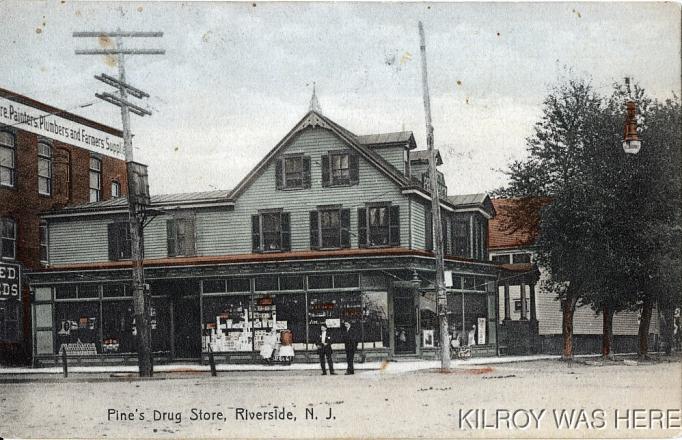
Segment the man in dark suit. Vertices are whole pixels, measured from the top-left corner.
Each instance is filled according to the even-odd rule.
[[[344,328],[342,332],[345,351],[347,363],[347,369],[345,374],[350,375],[354,374],[354,357],[357,345],[358,342],[353,329],[351,329],[351,323],[347,320],[344,324]]]
[[[321,327],[321,334],[319,339],[316,344],[317,346],[317,352],[320,358],[320,363],[322,371],[322,375],[326,375],[325,357],[329,366],[330,374],[335,375],[332,358],[331,338],[327,330],[326,325],[322,324]]]

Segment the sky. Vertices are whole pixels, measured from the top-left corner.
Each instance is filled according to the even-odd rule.
[[[105,91],[108,87],[92,77],[100,73],[117,76],[117,66],[104,56],[75,56],[74,49],[98,49],[98,39],[72,38],[73,31],[164,31],[163,38],[127,39],[126,48],[164,48],[167,54],[126,58],[127,82],[152,95],[141,103],[153,112],[151,117],[132,116],[135,160],[149,165],[150,192],[157,194],[232,188],[307,113],[314,81],[322,113],[356,134],[413,130],[419,149],[426,148],[418,26],[421,19],[426,31],[428,71],[435,145],[441,151],[449,194],[483,193],[504,185],[508,178],[503,171],[512,160],[525,158],[525,141],[541,116],[543,100],[553,86],[569,77],[588,78],[598,91],[608,95],[613,83],[629,76],[660,100],[681,92],[680,6],[673,3],[346,3],[98,2],[0,0],[0,55],[0,87],[120,129],[120,109],[95,98],[93,93]]]

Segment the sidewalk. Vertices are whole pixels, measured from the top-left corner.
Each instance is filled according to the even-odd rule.
[[[377,362],[355,363],[355,370],[380,370],[384,373],[397,374],[415,371],[440,368],[440,360],[411,360],[398,360],[387,362]],[[215,369],[219,372],[253,372],[319,370],[319,363],[295,363],[288,366],[282,365],[238,364],[217,364]],[[485,357],[463,360],[452,359],[451,366],[457,368],[479,365],[498,364],[544,360],[558,360],[560,355],[528,355],[522,356]],[[82,374],[94,374],[137,373],[138,369],[136,365],[110,366],[74,366],[68,368],[69,374],[75,373]],[[59,374],[63,373],[62,367],[28,368],[22,367],[0,367],[0,378],[8,378],[19,375],[40,375]],[[154,366],[154,372],[163,373],[187,373],[210,372],[210,365],[188,364],[165,364]],[[346,363],[335,363],[336,370],[340,372],[345,371]],[[599,357],[601,355],[579,355],[575,358]]]

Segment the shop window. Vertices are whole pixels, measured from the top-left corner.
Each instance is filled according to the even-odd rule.
[[[279,278],[280,290],[303,290],[303,276],[283,276]]]
[[[513,254],[513,262],[514,264],[523,263],[531,263],[531,255],[528,253],[517,253]]]
[[[203,314],[202,351],[208,351],[209,347],[215,352],[228,352],[251,351],[253,347],[253,332],[254,322],[249,312],[250,306],[249,296],[242,295],[238,296],[215,296],[203,298]]]
[[[310,212],[310,241],[312,249],[325,248],[346,248],[350,247],[350,209],[322,209]]]
[[[276,167],[276,185],[277,189],[295,189],[310,188],[310,157],[301,155],[289,156],[277,160]]]
[[[48,226],[46,221],[41,220],[39,224],[39,236],[40,256],[40,260],[41,264],[46,265],[48,262]]]
[[[0,256],[4,259],[16,259],[16,253],[17,229],[15,220],[10,218],[0,218],[0,228],[2,233],[1,237],[2,245],[0,251]]]
[[[19,337],[19,318],[20,314],[19,310],[21,302],[13,301],[0,301],[0,341],[17,341]]]
[[[134,329],[135,315],[132,301],[128,300],[124,301],[107,301],[102,303],[102,353],[132,353],[136,352],[136,335]]]
[[[476,286],[476,278],[473,276],[464,276],[463,279],[464,280],[464,284],[463,289],[466,290],[475,290]]]
[[[108,225],[108,243],[109,259],[113,261],[119,260],[130,259],[131,257],[131,247],[130,228],[128,222],[116,222]]]
[[[356,330],[360,329],[363,315],[362,302],[362,298],[359,293],[353,292],[351,293],[319,293],[309,294],[308,300],[309,302],[308,314],[309,320],[309,342],[312,344],[319,339],[321,334],[320,325],[325,324],[332,339],[332,349],[339,349],[344,348],[341,339],[341,326],[343,321],[349,320]]]
[[[491,261],[498,264],[509,264],[510,262],[510,255],[506,254],[502,254],[504,255],[495,255],[491,257]]]
[[[331,152],[327,155],[323,155],[321,159],[322,163],[322,186],[339,186],[354,185],[359,182],[359,161],[358,156],[347,151],[340,152]]]
[[[386,348],[389,346],[388,325],[388,313],[387,292],[362,292],[362,320],[360,329],[361,337],[361,341],[365,348]]]
[[[98,302],[59,302],[55,304],[55,319],[57,330],[56,335],[57,343],[55,347],[57,354],[61,353],[62,349],[66,349],[67,353],[83,355],[96,354],[101,353],[101,346],[99,336],[100,317],[99,312],[100,303]]]
[[[486,296],[482,294],[462,293],[447,294],[448,312],[448,323],[451,336],[455,344],[460,346],[483,345],[488,343],[487,326],[487,318],[488,314]]]
[[[233,279],[227,279],[226,282],[227,292],[250,292],[250,279],[246,278],[235,278]]]
[[[89,202],[96,202],[101,200],[102,178],[102,161],[99,159],[91,156],[89,164],[89,183],[90,193]]]
[[[15,138],[10,132],[0,131],[0,186],[13,187],[15,186],[16,160],[16,153]]]
[[[467,218],[457,218],[453,220],[452,227],[452,237],[453,255],[457,256],[466,257],[470,257],[469,248],[469,223]]]
[[[132,295],[132,289],[126,289],[126,286],[123,284],[104,284],[102,287],[102,295],[104,298],[113,297],[123,297]]]
[[[359,287],[359,279],[358,274],[354,273],[348,274],[338,274],[334,275],[334,288],[346,288]]]
[[[78,286],[78,298],[86,298],[84,299],[93,298],[99,298],[99,285],[95,284],[83,284]]]
[[[266,277],[261,276],[255,278],[255,291],[274,291],[279,290],[278,279],[276,276],[269,276],[271,277],[265,276]]]
[[[121,185],[119,181],[115,180],[111,182],[111,197],[113,198],[117,198],[121,196]]]
[[[279,212],[267,212],[252,216],[252,248],[254,252],[288,251],[291,247],[290,240],[290,217],[289,213]]]
[[[330,275],[309,275],[308,278],[308,289],[329,289],[333,287],[332,276]]]
[[[52,195],[52,147],[46,143],[40,142],[38,145],[38,159],[37,163],[38,167],[38,192],[42,195]]]
[[[168,219],[166,222],[167,242],[167,251],[169,257],[180,256],[191,256],[195,255],[195,223],[194,218],[187,217],[183,218]]]
[[[399,206],[395,205],[382,205],[358,209],[358,239],[360,247],[389,246],[400,246],[400,227]]]
[[[62,299],[73,299],[77,298],[76,289],[76,285],[58,285],[55,290],[55,299],[59,300]]]
[[[202,281],[202,285],[203,293],[222,293],[226,292],[226,284],[225,280],[221,279],[216,279],[212,280],[206,280]]]

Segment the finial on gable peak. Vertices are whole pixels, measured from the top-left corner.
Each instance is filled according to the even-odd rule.
[[[317,83],[313,82],[313,90],[311,100],[310,99],[309,111],[314,111],[320,113],[321,113],[321,107],[320,107],[316,93],[316,84]]]

